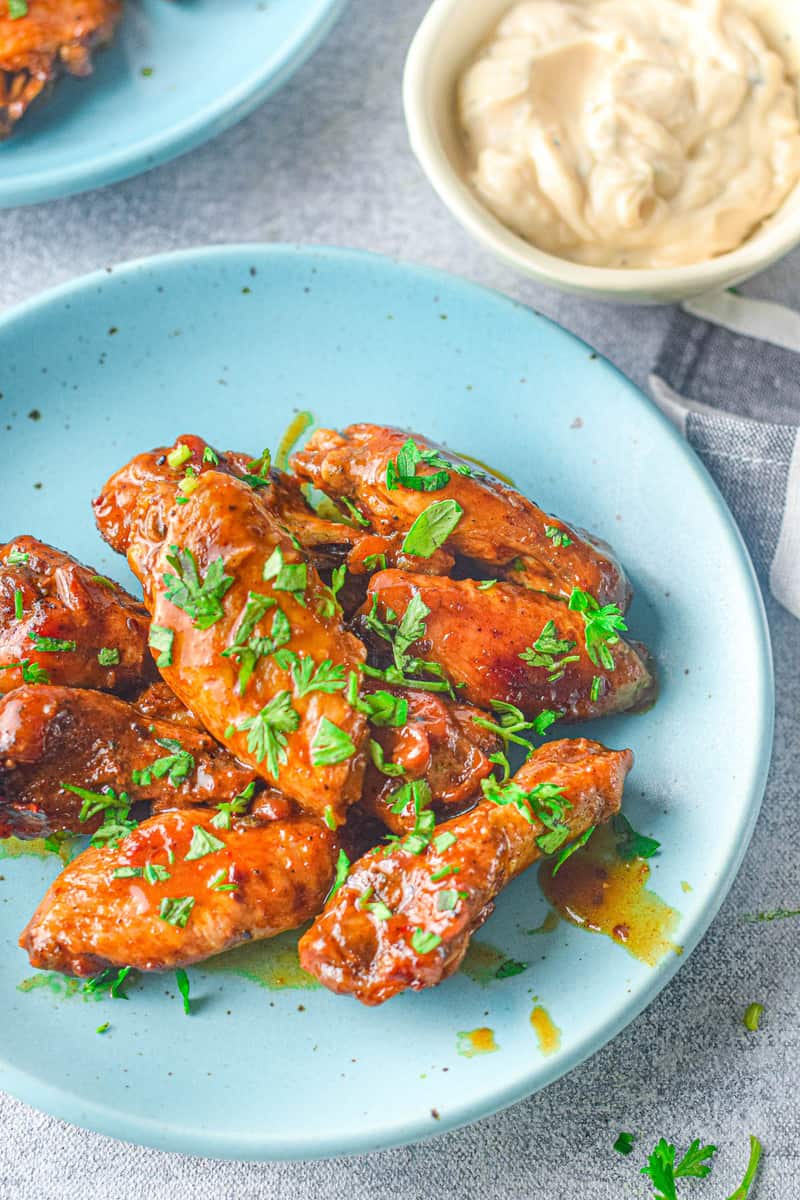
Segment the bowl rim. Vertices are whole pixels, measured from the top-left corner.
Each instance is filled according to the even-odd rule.
[[[762,238],[756,243],[752,236],[735,249],[700,263],[660,268],[613,268],[582,265],[541,250],[503,224],[482,202],[459,173],[440,141],[434,117],[426,102],[426,90],[435,67],[436,52],[452,21],[474,0],[433,0],[410,43],[403,74],[403,104],[410,145],[428,180],[449,211],[469,233],[508,264],[547,283],[574,292],[621,297],[644,293],[666,296],[685,290],[687,297],[744,280],[784,256],[800,242],[800,207],[790,220],[769,226],[786,202],[761,227]]]

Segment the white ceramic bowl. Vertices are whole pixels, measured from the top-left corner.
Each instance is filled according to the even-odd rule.
[[[583,266],[539,250],[503,225],[483,204],[465,179],[462,146],[456,118],[456,85],[462,71],[513,0],[434,0],[412,43],[406,62],[403,87],[405,113],[412,148],[438,195],[464,228],[497,256],[538,281],[566,291],[620,303],[664,303],[735,285],[767,267],[800,243],[800,184],[796,187],[778,211],[738,249],[702,263],[663,269],[618,269]],[[739,6],[752,14],[775,48],[786,57],[796,81],[800,79],[800,4],[795,0],[738,0]]]

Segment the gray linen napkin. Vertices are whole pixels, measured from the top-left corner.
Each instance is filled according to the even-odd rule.
[[[800,339],[800,315],[785,306],[724,291],[685,304],[672,319],[649,381],[654,401],[673,420],[714,477],[744,535],[756,567],[776,598],[795,616],[800,617]]]

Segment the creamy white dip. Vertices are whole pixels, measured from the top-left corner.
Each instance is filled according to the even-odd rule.
[[[505,224],[542,250],[583,264],[614,267],[662,267],[699,262],[735,248],[777,209],[800,176],[800,129],[796,92],[783,59],[768,47],[759,29],[736,5],[722,0],[527,0],[510,9],[460,80],[458,102],[472,183],[485,204]]]

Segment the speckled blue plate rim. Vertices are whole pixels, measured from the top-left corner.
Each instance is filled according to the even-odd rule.
[[[250,114],[285,83],[311,56],[326,38],[346,6],[349,0],[317,0],[316,5],[281,48],[277,59],[271,57],[262,69],[251,74],[238,85],[195,113],[189,118],[172,126],[159,135],[115,152],[109,152],[61,169],[50,168],[6,181],[0,176],[0,209],[40,203],[104,187],[148,171],[186,153],[223,132]]]
[[[292,1141],[271,1142],[268,1131],[255,1127],[251,1133],[221,1134],[210,1125],[204,1129],[157,1123],[84,1101],[66,1090],[46,1084],[27,1072],[0,1063],[0,1087],[36,1108],[84,1128],[130,1142],[179,1153],[231,1160],[310,1160],[368,1153],[428,1140],[491,1115],[553,1083],[602,1048],[642,1012],[673,977],[705,935],[735,879],[751,839],[764,794],[771,756],[774,724],[774,677],[770,636],[760,587],[742,535],[712,478],[675,428],[613,364],[601,357],[602,366],[616,376],[620,386],[636,396],[702,486],[707,502],[721,519],[736,553],[749,608],[748,619],[760,668],[752,700],[752,729],[759,748],[757,763],[743,792],[748,804],[729,836],[731,851],[703,910],[682,928],[683,955],[666,958],[653,968],[648,985],[600,1028],[576,1040],[572,1049],[549,1068],[539,1063],[534,1087],[519,1081],[487,1091],[480,1100],[453,1106],[441,1119],[433,1134],[427,1118],[403,1122],[384,1130],[379,1138],[369,1134],[298,1130]],[[467,304],[473,301],[519,311],[528,307],[498,292],[445,272],[364,251],[323,246],[246,243],[195,248],[138,259],[90,274],[47,291],[0,316],[0,336],[7,335],[15,322],[64,299],[72,300],[101,284],[150,272],[178,272],[201,261],[245,258],[273,266],[283,258],[305,257],[342,265],[370,262],[376,269],[413,277],[459,294]],[[575,336],[561,329],[579,349],[592,349]],[[532,319],[548,320],[528,308]]]

